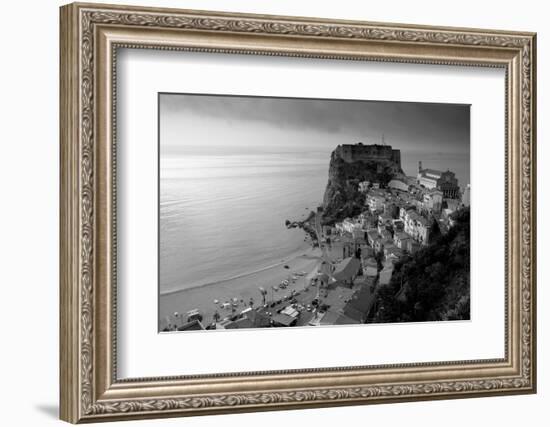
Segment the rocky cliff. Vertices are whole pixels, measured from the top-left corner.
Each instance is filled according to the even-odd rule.
[[[332,224],[345,218],[357,215],[364,210],[365,196],[359,192],[359,183],[363,181],[377,182],[385,186],[392,178],[405,177],[398,161],[399,157],[399,150],[393,150],[388,146],[356,144],[352,146],[339,146],[332,152],[329,167],[329,179],[325,191],[323,202],[323,214],[322,223],[327,224]],[[348,147],[353,147],[353,156],[349,155],[350,150],[344,151]],[[379,155],[388,152],[387,156]]]

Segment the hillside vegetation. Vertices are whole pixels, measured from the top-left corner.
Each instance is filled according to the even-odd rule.
[[[396,263],[390,284],[378,288],[376,309],[373,322],[398,322],[452,320],[470,320],[470,209],[464,209],[456,213],[456,223],[447,234],[437,237],[434,242],[411,257],[405,258]]]

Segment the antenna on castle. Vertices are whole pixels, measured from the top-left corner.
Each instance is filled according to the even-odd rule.
[[[385,136],[383,132],[382,137],[382,145],[386,145],[385,140]]]

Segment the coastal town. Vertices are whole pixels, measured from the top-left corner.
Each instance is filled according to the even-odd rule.
[[[406,301],[408,284],[400,272],[400,284],[395,288],[394,269],[398,263],[414,260],[414,256],[434,244],[453,229],[460,214],[468,211],[470,203],[470,184],[461,188],[454,171],[425,168],[419,161],[416,176],[407,176],[401,171],[401,152],[385,145],[366,145],[360,144],[338,146],[331,159],[331,173],[339,178],[337,191],[327,189],[328,199],[303,221],[286,221],[287,228],[296,227],[304,230],[306,238],[317,251],[318,261],[314,271],[293,271],[286,264],[287,277],[279,283],[258,283],[257,297],[246,300],[237,297],[224,301],[213,300],[214,311],[207,315],[200,308],[184,313],[175,313],[166,320],[163,331],[214,330],[275,327],[348,325],[380,322],[384,308],[378,295],[391,288],[391,297],[398,301]],[[327,214],[334,209],[332,199],[338,199],[344,191],[347,195],[339,204],[338,214]],[[358,167],[369,169],[369,173],[355,173]],[[343,212],[350,212],[345,218],[339,218]],[[343,168],[351,173],[340,173]]]

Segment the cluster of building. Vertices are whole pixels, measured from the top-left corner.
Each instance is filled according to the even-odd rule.
[[[210,323],[204,322],[199,312],[190,312],[178,330],[229,329],[272,327],[311,326],[364,323],[368,322],[375,309],[377,288],[390,283],[393,274],[394,264],[406,254],[413,254],[432,241],[437,226],[438,232],[444,233],[454,225],[454,213],[462,207],[470,205],[470,186],[461,191],[454,172],[423,169],[420,162],[417,176],[394,179],[385,185],[381,183],[364,181],[359,184],[359,191],[365,194],[365,205],[362,213],[353,218],[347,218],[333,226],[321,226],[318,217],[310,232],[315,234],[323,252],[323,261],[315,276],[303,278],[305,285],[303,290],[293,290],[290,294],[277,298],[266,299],[265,294],[261,305],[254,307],[251,299],[250,305],[239,312],[232,310],[232,314],[222,318],[216,314]],[[396,150],[377,151],[366,154],[390,157],[400,161]],[[350,156],[354,153],[346,151],[341,154]]]
[[[405,254],[414,254],[423,246],[429,245],[433,238],[436,226],[439,232],[444,233],[454,225],[454,213],[459,209],[470,204],[470,185],[462,191],[453,172],[423,169],[420,162],[417,176],[391,180],[385,185],[375,182],[364,181],[359,184],[359,191],[365,194],[365,210],[359,215],[353,218],[347,218],[331,227],[325,225],[323,232],[325,241],[337,240],[346,242],[356,251],[360,251],[364,271],[373,271],[373,260],[376,256],[383,261],[386,269],[391,271],[391,265]]]
[[[326,254],[316,275],[306,278],[306,287],[297,291],[292,291],[289,295],[269,298],[260,305],[251,306],[223,317],[217,317],[211,320],[195,317],[194,311],[187,313],[187,319],[171,319],[171,325],[165,331],[175,330],[184,331],[211,329],[224,330],[276,327],[343,325],[365,323],[375,302],[375,289],[378,275],[376,264],[368,276],[363,273],[360,259],[355,256],[335,260]]]

